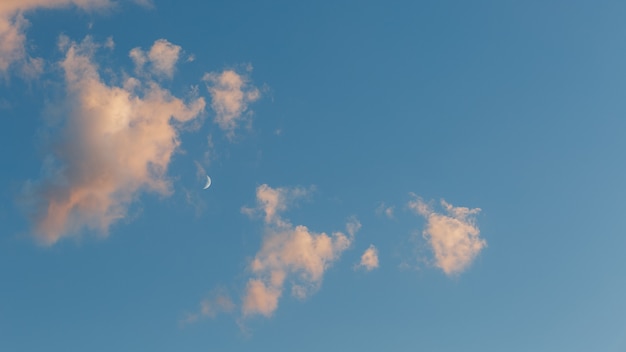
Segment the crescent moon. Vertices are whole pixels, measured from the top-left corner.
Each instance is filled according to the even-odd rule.
[[[212,182],[210,177],[207,174],[207,180],[205,186],[202,188],[205,189],[209,188]]]

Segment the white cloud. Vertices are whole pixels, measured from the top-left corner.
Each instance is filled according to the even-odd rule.
[[[379,263],[378,252],[377,248],[373,245],[370,245],[365,251],[361,257],[360,263],[359,263],[358,267],[361,267],[368,271],[370,271],[379,267]]]
[[[131,50],[129,55],[136,65],[136,72],[142,72],[147,64],[148,66],[148,70],[154,75],[171,79],[174,74],[176,63],[178,62],[181,51],[181,46],[175,45],[164,39],[158,39],[147,53],[138,47]]]
[[[43,60],[39,58],[34,58],[29,56],[25,47],[26,37],[25,31],[29,24],[27,20],[23,16],[25,12],[32,11],[39,9],[47,9],[67,7],[72,5],[85,10],[92,10],[108,8],[112,6],[113,2],[106,0],[2,0],[0,3],[0,74],[7,74],[10,68],[14,68],[23,75],[31,77],[35,76],[43,70]]]
[[[487,244],[485,240],[480,237],[480,231],[476,223],[475,216],[482,209],[478,208],[455,207],[441,199],[441,203],[448,215],[437,213],[420,198],[416,197],[407,204],[414,212],[424,217],[427,221],[426,227],[423,232],[423,236],[428,242],[435,256],[435,265],[441,269],[448,275],[458,274],[465,270]]]
[[[193,97],[187,102],[175,96],[148,77],[141,79],[128,77],[122,86],[109,85],[100,78],[98,66],[94,61],[94,54],[98,47],[88,37],[81,44],[65,40],[66,53],[61,65],[65,74],[66,90],[66,100],[61,103],[65,115],[58,141],[49,149],[53,152],[45,159],[42,180],[26,183],[25,197],[35,222],[34,234],[42,243],[53,244],[63,237],[79,233],[84,227],[106,235],[110,225],[125,217],[128,207],[142,191],[167,195],[171,193],[171,185],[166,173],[173,154],[179,145],[178,132],[171,122],[183,123],[195,119],[204,110],[205,102],[202,97]]]
[[[289,279],[292,295],[301,299],[305,298],[320,287],[325,272],[351,244],[355,234],[360,229],[360,223],[355,219],[351,219],[346,225],[346,234],[342,232],[335,232],[330,235],[314,232],[304,225],[293,226],[288,220],[280,218],[280,212],[286,210],[287,200],[301,195],[305,192],[301,189],[272,188],[266,185],[258,186],[257,194],[258,211],[264,212],[266,228],[261,250],[257,253],[249,268],[255,276],[248,281],[242,309],[244,316],[259,314],[266,316],[271,316],[278,306],[278,302],[283,293],[285,282]]]
[[[249,79],[245,75],[241,75],[232,70],[226,70],[220,73],[213,72],[204,74],[203,80],[207,83],[207,87],[212,99],[211,106],[216,115],[214,120],[222,130],[226,131],[228,137],[233,138],[235,129],[239,126],[241,120],[252,114],[248,109],[249,104],[256,101],[260,98],[260,90],[249,83]]]

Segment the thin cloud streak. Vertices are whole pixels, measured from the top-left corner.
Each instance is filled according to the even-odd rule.
[[[482,210],[478,208],[455,207],[442,199],[441,204],[448,215],[435,212],[431,207],[420,198],[412,195],[416,198],[408,203],[409,208],[419,215],[423,216],[427,221],[426,227],[423,231],[423,236],[428,242],[435,256],[435,265],[441,269],[448,275],[458,274],[466,270],[476,257],[487,245],[486,240],[480,238],[480,231],[476,223],[475,216]]]
[[[121,86],[109,85],[101,79],[93,56],[99,47],[88,37],[82,43],[71,42],[66,38],[62,38],[60,47],[65,48],[65,57],[60,64],[65,74],[66,97],[62,104],[65,116],[62,131],[43,165],[43,174],[40,180],[27,183],[24,192],[24,198],[34,222],[34,234],[39,241],[50,245],[67,236],[79,234],[83,229],[89,229],[106,236],[110,225],[125,217],[128,207],[141,192],[153,192],[164,196],[172,193],[171,184],[166,174],[173,154],[180,144],[177,128],[170,121],[180,124],[193,120],[201,114],[205,107],[205,100],[200,97],[193,97],[186,101],[174,96],[149,77],[142,79],[128,77]]]

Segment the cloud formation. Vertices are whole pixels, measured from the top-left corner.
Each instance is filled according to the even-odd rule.
[[[148,52],[143,51],[142,49],[138,47],[131,50],[129,55],[136,65],[136,72],[142,72],[147,64],[148,65],[148,69],[153,75],[172,79],[177,61],[178,62],[181,50],[181,46],[175,45],[164,39],[160,39],[156,41]]]
[[[478,208],[455,207],[441,199],[441,204],[448,215],[435,212],[431,207],[420,198],[416,197],[408,203],[409,208],[426,219],[427,223],[423,235],[430,245],[435,256],[435,265],[441,269],[448,275],[458,274],[465,270],[487,244],[485,240],[480,237],[480,231],[476,223],[475,216],[482,209]]]
[[[291,294],[296,297],[302,299],[319,289],[325,272],[352,243],[356,232],[361,228],[357,219],[350,219],[346,226],[346,232],[335,232],[330,235],[314,232],[302,224],[295,226],[280,216],[280,212],[286,210],[288,201],[306,195],[305,189],[272,188],[266,185],[262,185],[257,188],[257,210],[263,213],[266,226],[265,233],[261,249],[250,264],[250,270],[254,276],[247,283],[242,310],[244,316],[258,315],[271,316],[277,308],[287,280],[291,283]]]
[[[101,79],[94,55],[99,47],[88,37],[80,44],[63,37],[59,45],[65,52],[65,57],[60,64],[65,74],[66,98],[62,103],[64,116],[60,128],[59,139],[53,146],[43,165],[43,175],[41,180],[27,183],[25,187],[25,197],[35,224],[33,233],[42,243],[51,244],[68,235],[76,234],[86,228],[105,235],[110,225],[125,217],[128,207],[142,191],[166,195],[171,194],[171,185],[166,173],[173,154],[180,144],[176,125],[196,119],[206,107],[202,97],[192,97],[187,101],[174,96],[148,76],[142,79],[127,77],[121,86],[109,85]]]
[[[25,49],[26,37],[25,31],[29,24],[24,17],[24,13],[38,9],[47,9],[67,7],[72,5],[85,10],[94,10],[108,8],[114,4],[108,0],[4,0],[0,2],[0,74],[6,74],[10,68],[15,67],[22,74],[26,76],[34,76],[42,71],[44,63],[42,59],[30,57]]]
[[[252,216],[256,214],[263,214],[265,223],[269,225],[274,224],[278,226],[284,225],[278,213],[286,210],[288,205],[292,204],[296,200],[308,196],[314,191],[314,187],[305,188],[301,187],[283,188],[273,188],[265,184],[264,184],[257,187],[256,194],[256,200],[257,204],[255,208],[242,207],[242,213]]]
[[[359,263],[358,267],[364,268],[365,270],[370,271],[379,267],[378,250],[374,245],[370,245],[366,250],[361,257],[360,263]]]
[[[248,108],[248,105],[258,100],[261,95],[259,89],[250,84],[247,76],[239,74],[232,70],[226,70],[220,73],[214,72],[204,74],[203,80],[207,83],[207,87],[212,99],[211,106],[216,114],[214,121],[222,130],[226,131],[228,137],[232,138],[237,127],[239,126],[240,122],[252,113]]]

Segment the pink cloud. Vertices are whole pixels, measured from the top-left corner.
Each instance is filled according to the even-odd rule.
[[[35,224],[35,236],[43,243],[52,244],[64,237],[79,233],[86,228],[105,235],[110,225],[126,216],[127,208],[141,192],[152,192],[163,195],[171,194],[171,186],[166,173],[173,154],[180,144],[177,129],[171,122],[183,123],[195,119],[204,110],[205,102],[202,97],[193,97],[188,102],[174,96],[149,77],[142,80],[130,76],[121,86],[109,85],[101,79],[93,56],[99,47],[88,38],[81,43],[62,40],[66,49],[65,56],[60,65],[64,71],[67,92],[66,99],[62,104],[64,116],[61,136],[44,163],[42,180],[27,184],[25,197],[33,207],[31,211]]]
[[[242,212],[251,216],[260,213],[264,214],[264,220],[266,224],[273,224],[280,225],[282,219],[277,215],[281,212],[286,210],[288,205],[300,198],[306,197],[314,191],[314,187],[306,188],[301,187],[285,188],[272,188],[265,183],[257,188],[256,192],[257,206],[254,208],[243,207]]]
[[[236,129],[245,118],[252,113],[248,109],[248,105],[258,100],[261,97],[259,89],[250,84],[247,76],[239,74],[232,70],[226,70],[220,73],[214,72],[205,74],[203,80],[207,83],[207,87],[212,99],[211,106],[216,115],[214,120],[222,130],[226,131],[227,137],[232,138]]]
[[[323,233],[317,233],[302,225],[293,226],[288,220],[280,218],[280,212],[286,210],[286,199],[292,198],[294,194],[303,195],[303,189],[272,188],[266,185],[262,185],[257,188],[257,197],[258,209],[265,213],[266,228],[262,246],[250,265],[250,270],[255,276],[248,281],[242,309],[244,316],[259,314],[266,316],[271,316],[278,306],[278,302],[284,290],[285,283],[288,277],[291,285],[291,292],[293,296],[302,299],[314,292],[320,287],[325,272],[353,242],[354,236],[360,227],[360,223],[355,219],[351,219],[346,225],[346,233],[340,232],[335,232],[330,235]]]
[[[455,207],[441,199],[441,204],[448,215],[437,213],[426,203],[417,197],[408,203],[409,208],[426,219],[427,223],[422,235],[428,242],[435,256],[435,265],[441,269],[448,275],[458,274],[465,270],[487,245],[486,241],[480,237],[480,231],[476,223],[475,216],[481,209],[477,208]]]
[[[145,65],[149,64],[148,70],[156,76],[172,78],[174,74],[176,63],[178,62],[181,51],[181,47],[171,43],[165,39],[160,39],[156,41],[148,52],[144,52],[141,48],[135,48],[131,50],[129,55],[136,65],[136,70],[139,72],[143,71]]]
[[[361,257],[360,263],[359,263],[358,267],[361,267],[368,271],[370,271],[379,267],[379,263],[378,252],[377,248],[373,245],[370,245],[365,251]]]
[[[44,61],[39,58],[33,58],[29,56],[25,48],[26,36],[25,31],[29,24],[23,15],[26,12],[41,9],[48,9],[75,6],[84,10],[95,10],[109,8],[113,6],[113,2],[106,0],[4,0],[0,2],[0,73],[6,74],[11,67],[15,67],[22,75],[30,77],[38,75],[43,69]]]
[[[246,289],[246,294],[243,305],[243,311],[245,315],[260,314],[268,317],[271,316],[278,306],[278,300],[282,293],[282,280],[277,286],[267,285],[262,280],[256,279],[249,279]]]

